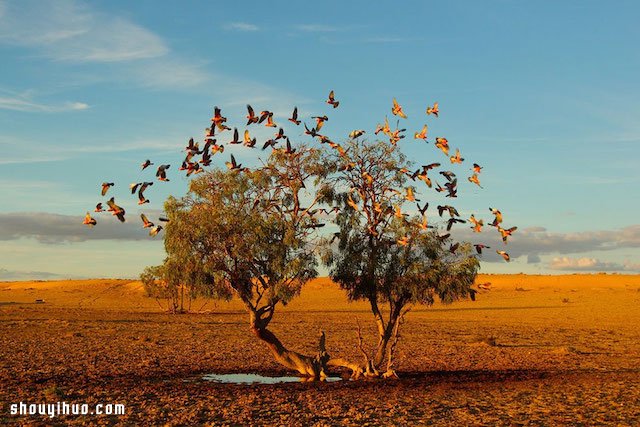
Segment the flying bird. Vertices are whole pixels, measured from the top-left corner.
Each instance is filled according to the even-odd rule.
[[[460,152],[459,149],[456,149],[456,153],[455,155],[450,157],[450,160],[452,164],[454,163],[461,164],[464,160],[464,158],[461,158]]]
[[[421,139],[425,141],[426,143],[427,137],[427,133],[428,129],[426,124],[425,124],[420,132],[418,132],[414,133],[414,139]]]
[[[490,247],[483,244],[474,244],[474,246],[478,254],[482,254],[482,250],[485,249],[489,249]]]
[[[107,182],[103,182],[101,186],[101,195],[104,196],[105,196],[111,186],[115,186],[113,182],[109,183]]]
[[[406,119],[407,117],[402,108],[398,103],[394,97],[393,100],[393,105],[391,110],[393,115],[397,115],[398,116]]]
[[[363,130],[353,130],[353,131],[349,133],[349,138],[354,139],[355,139],[365,134],[365,131]]]
[[[154,223],[148,220],[148,219],[144,213],[143,214],[142,212],[141,217],[143,224],[143,228],[149,228],[154,226]]]
[[[150,229],[149,234],[151,236],[155,236],[164,228],[160,225],[157,225]]]
[[[439,109],[438,102],[435,102],[432,107],[427,107],[426,112],[427,115],[431,115],[432,114],[437,117],[438,117],[439,113]]]
[[[505,244],[507,243],[507,238],[511,236],[513,232],[517,231],[517,227],[512,227],[508,229],[504,229],[497,225],[497,228],[501,235],[502,239]]]
[[[101,202],[97,204],[94,210],[94,212],[104,212],[103,206]]]
[[[245,117],[248,119],[247,124],[247,126],[253,123],[258,123],[259,119],[260,118],[256,116],[252,107],[250,106],[252,105],[247,104],[248,115]]]
[[[471,228],[473,229],[473,231],[478,233],[481,232],[482,226],[484,225],[482,219],[478,220],[477,220],[473,214],[472,214],[469,220],[473,225]]]
[[[279,128],[279,130],[275,135],[275,140],[282,139],[283,139],[287,136],[284,134],[284,130],[283,128]]]
[[[298,111],[297,106],[295,106],[292,115],[292,117],[288,119],[288,120],[297,125],[299,125],[301,122],[302,121],[298,120]]]
[[[321,116],[313,116],[310,118],[316,119],[317,124],[315,128],[316,131],[318,131],[322,128],[325,121],[328,121],[328,117],[325,115]]]
[[[212,122],[219,126],[220,125],[224,122],[226,122],[227,119],[221,115],[221,109],[216,106],[214,108],[214,115],[211,119]]]
[[[241,164],[237,164],[235,157],[231,153],[230,160],[230,161],[225,163],[228,169],[231,170],[240,170],[242,165]]]
[[[240,144],[243,142],[239,140],[239,133],[237,128],[234,128],[233,137],[232,141],[228,142],[231,144]]]
[[[508,253],[504,251],[502,251],[496,250],[496,253],[502,256],[504,260],[508,262],[510,261],[510,257]]]
[[[483,168],[484,167],[482,167],[476,163],[474,163],[473,166],[472,170],[473,170],[475,174],[479,174]]]
[[[140,188],[138,191],[138,196],[139,200],[138,204],[140,205],[145,203],[149,203],[149,200],[145,198],[143,194],[146,189],[154,184],[153,182],[145,182],[141,183]]]
[[[244,132],[244,136],[243,140],[244,146],[250,147],[251,148],[255,146],[257,140],[254,138],[252,139],[248,130],[245,130]]]
[[[143,170],[149,166],[154,164],[148,159],[146,160],[141,165],[142,170]]]
[[[160,165],[157,170],[156,175],[160,181],[168,181],[170,180],[166,178],[166,171],[169,167],[170,169],[170,165]]]
[[[449,231],[450,231],[454,223],[465,223],[466,221],[464,220],[452,217],[447,220],[447,225],[446,230]]]
[[[325,102],[333,106],[333,108],[337,108],[339,104],[339,101],[335,101],[334,91],[332,90],[331,90],[328,96],[328,100]]]
[[[490,207],[489,209],[493,215],[495,215],[494,221],[489,225],[494,226],[498,226],[498,224],[502,223],[503,219],[502,215],[500,211],[500,210],[493,208]]]
[[[416,203],[418,210],[419,211],[421,215],[423,215],[425,214],[427,209],[428,209],[429,203],[427,203],[429,202],[425,203],[424,207],[421,208],[419,204],[417,203]]]
[[[440,137],[436,137],[435,141],[435,146],[441,150],[444,154],[448,156],[449,150],[448,140],[445,138]]]
[[[91,216],[89,212],[87,212],[84,218],[83,223],[83,224],[88,226],[91,227],[95,226],[97,223],[97,221],[93,218]]]
[[[114,197],[113,197],[106,202],[109,207],[108,211],[112,212],[112,216],[113,215],[117,217],[119,221],[124,222],[125,222],[125,210],[121,207],[116,204],[114,200]]]
[[[477,174],[478,173],[474,173],[471,177],[468,177],[469,182],[476,184],[478,187],[482,188],[482,186],[480,184],[479,178]]]

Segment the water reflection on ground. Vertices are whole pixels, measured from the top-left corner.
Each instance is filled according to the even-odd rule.
[[[298,382],[302,382],[313,381],[313,378],[306,377],[288,376],[273,377],[249,373],[238,373],[234,374],[208,374],[201,377],[205,380],[229,384],[272,384]],[[339,377],[327,377],[321,381],[332,382],[340,381],[343,379]]]

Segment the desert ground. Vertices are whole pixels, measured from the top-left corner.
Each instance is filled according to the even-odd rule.
[[[201,379],[207,373],[256,373],[270,376],[293,375],[274,363],[267,349],[250,334],[246,315],[238,302],[193,301],[190,314],[173,315],[163,312],[155,299],[146,297],[140,281],[102,279],[72,281],[0,282],[0,425],[281,425],[285,426],[308,425],[505,425],[514,426],[597,425],[640,426],[640,276],[596,274],[554,276],[480,275],[477,282],[492,282],[491,290],[479,294],[476,302],[466,301],[450,305],[416,306],[407,316],[398,350],[398,372],[401,379],[271,384],[222,384]],[[333,355],[360,360],[355,332],[357,320],[362,326],[369,346],[374,342],[371,316],[365,303],[348,303],[342,291],[327,279],[317,279],[307,285],[299,297],[277,313],[271,327],[288,347],[307,354],[315,354],[321,329],[327,332],[327,350]],[[124,416],[12,416],[9,412],[10,403],[38,403],[59,401],[74,403],[122,403],[127,408]]]

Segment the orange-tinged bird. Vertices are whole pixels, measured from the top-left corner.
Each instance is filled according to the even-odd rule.
[[[456,149],[456,153],[455,155],[450,157],[450,160],[452,164],[454,163],[461,164],[464,160],[464,158],[461,158],[459,149]]]
[[[418,201],[420,200],[416,199],[412,187],[408,187],[406,188],[405,189],[406,193],[405,198],[406,200],[411,202]]]
[[[426,124],[425,124],[420,132],[416,132],[414,135],[414,139],[421,139],[425,141],[426,141],[427,137],[427,133],[428,129]]]
[[[273,123],[273,113],[270,113],[267,117],[267,121],[265,124],[265,126],[270,127],[277,127],[277,125],[274,121]]]
[[[473,231],[478,233],[481,232],[482,226],[484,225],[482,219],[478,220],[477,220],[473,214],[472,214],[469,220],[473,225],[471,228],[473,229]]]
[[[504,251],[500,251],[496,250],[496,253],[502,256],[504,260],[508,262],[510,261],[510,257],[509,254]]]
[[[97,221],[93,218],[91,216],[89,212],[87,212],[83,221],[83,224],[88,226],[91,227],[95,226],[97,223]]]
[[[393,105],[391,110],[393,114],[406,119],[407,117],[405,113],[403,112],[402,108],[398,103],[394,97],[393,100]]]
[[[436,139],[435,146],[441,150],[444,154],[448,156],[449,150],[448,140],[445,138],[440,137],[436,137]]]
[[[490,290],[492,284],[490,283],[492,282],[485,282],[483,283],[479,283],[476,285],[479,289],[484,290]]]
[[[489,208],[492,214],[496,216],[495,217],[494,221],[489,225],[496,226],[501,223],[502,223],[503,219],[502,215],[500,211],[500,210],[493,208]]]
[[[426,112],[427,115],[431,115],[432,114],[437,117],[438,117],[439,113],[439,109],[438,102],[433,103],[433,107],[427,107]]]
[[[141,218],[143,222],[143,228],[149,228],[154,226],[154,223],[148,220],[148,219],[144,213],[142,213],[141,216]]]
[[[221,109],[216,106],[214,108],[214,115],[211,119],[211,121],[217,125],[219,125],[227,120],[226,117],[221,116]]]
[[[468,180],[481,188],[483,187],[480,184],[478,175],[475,173],[470,177],[468,177]]]
[[[111,186],[114,186],[114,183],[103,182],[101,186],[101,195],[104,196],[105,196],[108,190]]]
[[[112,212],[112,216],[113,215],[117,217],[119,221],[124,222],[125,222],[125,210],[121,207],[116,204],[114,200],[114,197],[113,197],[106,202],[109,207],[108,211]]]
[[[256,138],[254,138],[252,139],[248,130],[245,130],[244,132],[244,136],[243,141],[244,145],[248,147],[254,147],[256,143]]]
[[[473,170],[475,174],[479,174],[483,168],[484,167],[482,167],[476,163],[474,163],[473,166],[472,170]]]
[[[316,120],[317,124],[315,128],[316,128],[316,131],[318,131],[322,128],[325,121],[328,121],[328,117],[325,115],[323,116],[312,116],[311,118],[317,119]]]
[[[104,212],[103,206],[101,202],[97,204],[94,210],[94,212]]]
[[[504,229],[502,228],[498,225],[497,227],[502,237],[503,242],[506,244],[507,242],[507,238],[512,235],[512,233],[516,231],[517,229],[517,227],[512,227],[509,229]]]
[[[423,230],[426,230],[433,227],[428,225],[428,220],[426,214],[423,214],[421,223],[418,224],[418,227]]]
[[[149,235],[152,236],[156,236],[163,228],[161,225],[157,225],[150,229]]]

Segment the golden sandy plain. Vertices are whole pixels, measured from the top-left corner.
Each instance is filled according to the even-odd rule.
[[[491,291],[479,293],[478,300],[430,307],[416,306],[407,316],[399,346],[399,380],[344,381],[331,383],[245,384],[220,384],[200,379],[204,373],[258,373],[266,375],[292,375],[273,362],[269,353],[249,332],[246,315],[238,302],[193,301],[191,314],[172,315],[162,312],[155,299],[145,297],[141,282],[104,279],[74,281],[0,282],[0,424],[37,425],[319,425],[515,425],[599,425],[640,426],[640,276],[595,274],[554,276],[480,275],[477,282],[492,282]],[[371,345],[373,338],[370,313],[364,303],[348,303],[342,291],[327,279],[317,279],[307,285],[300,296],[277,313],[271,327],[289,348],[315,355],[319,330],[326,330],[328,352],[359,361],[355,331],[358,319]],[[63,416],[52,419],[36,416],[9,416],[9,404],[21,402],[120,403],[127,405],[125,416]]]

